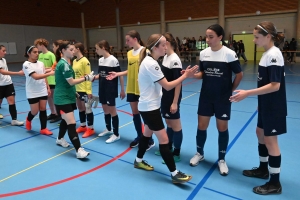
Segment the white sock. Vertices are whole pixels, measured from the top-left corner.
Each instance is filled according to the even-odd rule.
[[[87,125],[86,124],[85,122],[83,123],[81,123],[81,125],[82,127]]]
[[[90,129],[93,129],[93,125],[87,127]]]
[[[171,172],[172,176],[175,176],[178,172],[178,170],[174,170],[176,171]]]
[[[142,162],[142,159],[137,157],[136,158],[136,162]]]

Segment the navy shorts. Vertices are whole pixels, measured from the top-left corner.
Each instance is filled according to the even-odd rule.
[[[150,130],[155,131],[159,131],[163,129],[164,129],[164,124],[161,116],[160,109],[156,109],[158,110],[148,111],[139,111],[141,115],[144,122],[144,124],[148,126]]]
[[[172,106],[168,105],[161,105],[161,114],[163,118],[168,119],[180,119],[180,107],[178,104],[178,108],[176,113],[171,113],[170,111],[170,107]]]
[[[287,132],[286,120],[286,116],[279,116],[267,114],[263,114],[259,112],[258,111],[258,116],[257,127],[258,127],[264,130],[264,135],[267,136],[274,136],[282,134]]]
[[[127,92],[127,102],[138,102],[139,101],[139,97],[141,96],[133,94],[128,94]]]
[[[210,116],[210,117],[215,115],[216,118],[222,120],[230,120],[231,108],[231,102],[214,102],[214,103],[199,99],[198,111],[197,114],[203,116]]]
[[[15,91],[14,86],[13,84],[9,84],[11,85],[0,86],[0,99],[6,98],[10,96],[15,96]]]
[[[80,96],[76,97],[80,100],[85,102],[87,98],[87,93],[85,92],[78,92],[76,93]]]
[[[110,106],[115,106],[116,104],[116,100],[115,100],[116,98],[113,94],[109,93],[104,94],[104,93],[101,94],[100,92],[99,97],[99,102],[102,104]]]
[[[41,96],[43,97],[29,98],[28,99],[29,104],[33,104],[37,103],[41,100],[47,100],[48,98],[48,96]]]
[[[54,105],[56,106],[56,110],[58,114],[59,113],[62,115],[63,114],[72,112],[77,109],[76,103],[71,103],[73,104],[58,105]]]

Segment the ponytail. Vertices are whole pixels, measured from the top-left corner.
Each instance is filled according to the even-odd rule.
[[[146,56],[146,48],[144,48],[140,51],[139,58],[139,66],[141,64],[143,60]]]

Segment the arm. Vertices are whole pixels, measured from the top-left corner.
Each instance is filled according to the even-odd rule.
[[[202,71],[197,72],[199,73],[195,73],[193,78],[198,79],[202,79],[203,73]]]
[[[51,72],[44,74],[38,74],[34,72],[33,73],[28,76],[31,76],[33,79],[38,80],[43,79],[49,76],[54,75],[54,71],[51,71]]]
[[[24,75],[23,71],[21,70],[17,72],[7,71],[3,69],[0,69],[0,74],[7,75],[21,75],[19,76]]]
[[[237,74],[236,73],[235,78],[233,82],[232,91],[236,90],[236,89],[240,83],[240,81],[241,81],[243,76],[243,72],[241,72]]]
[[[109,72],[109,75],[105,78],[108,80],[112,80],[117,77],[120,76],[124,76],[128,74],[128,70],[120,72]]]
[[[83,67],[84,74],[82,75],[89,74],[91,73],[91,68],[90,64],[86,58],[86,62],[84,62],[82,67]],[[85,90],[89,98],[93,97],[91,96],[92,92],[92,83],[88,81],[85,83],[86,88],[85,89]]]
[[[72,86],[83,82],[86,81],[85,78],[86,77],[76,79],[70,78],[66,79],[69,84],[72,85]]]
[[[124,82],[124,80],[123,76],[120,76],[120,83],[121,87],[120,98],[123,99],[125,98]]]

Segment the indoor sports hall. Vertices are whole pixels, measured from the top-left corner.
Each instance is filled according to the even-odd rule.
[[[119,126],[120,140],[106,145],[107,136],[101,137],[97,135],[105,129],[104,113],[100,103],[93,109],[95,135],[82,139],[82,133],[78,134],[82,147],[91,154],[86,159],[77,159],[72,145],[66,149],[56,144],[59,128],[59,123],[47,123],[47,128],[54,133],[48,136],[40,134],[40,125],[38,115],[32,120],[32,130],[28,132],[24,126],[12,126],[8,103],[3,99],[0,112],[3,117],[0,121],[0,198],[25,200],[38,199],[48,200],[57,199],[69,200],[84,199],[179,199],[273,199],[300,199],[300,192],[298,188],[300,183],[299,162],[296,153],[300,139],[298,134],[300,119],[300,55],[297,50],[283,50],[287,104],[287,133],[277,136],[282,156],[280,178],[282,193],[278,195],[258,195],[252,192],[252,187],[265,184],[266,180],[243,176],[242,171],[259,166],[258,143],[256,135],[257,117],[257,96],[251,96],[238,103],[232,103],[229,125],[229,142],[225,158],[230,172],[227,176],[221,176],[218,169],[218,131],[216,127],[216,119],[212,116],[207,132],[207,138],[205,146],[205,159],[196,166],[190,166],[190,159],[196,154],[196,139],[198,118],[197,111],[202,80],[189,78],[182,83],[182,98],[180,106],[183,140],[181,148],[181,161],[176,163],[177,169],[193,176],[191,180],[184,184],[173,184],[168,169],[160,156],[155,155],[159,144],[157,138],[153,137],[156,145],[147,152],[143,159],[154,167],[154,171],[147,171],[133,168],[138,148],[130,148],[129,144],[136,135],[130,104],[124,99],[116,98],[116,106],[119,118]],[[257,87],[259,61],[264,51],[253,44],[253,28],[262,21],[267,20],[274,22],[278,31],[285,35],[285,40],[289,42],[294,38],[300,45],[300,0],[292,0],[288,2],[273,2],[258,0],[249,1],[219,0],[206,1],[198,0],[167,0],[163,1],[129,0],[57,0],[51,1],[33,0],[12,0],[1,5],[0,44],[6,46],[7,52],[5,57],[9,71],[18,72],[26,59],[24,55],[26,46],[31,46],[36,38],[46,38],[50,44],[47,48],[52,52],[52,42],[59,39],[83,42],[87,51],[85,55],[89,60],[93,71],[98,72],[98,57],[95,52],[95,43],[103,39],[109,42],[113,55],[118,59],[122,72],[128,67],[127,54],[128,48],[125,43],[125,34],[131,30],[138,30],[144,43],[151,34],[169,31],[182,42],[184,37],[194,38],[204,37],[208,26],[217,23],[224,26],[226,41],[229,45],[234,40],[244,40],[246,61],[240,57],[240,63],[243,73],[243,78],[237,89],[252,89]],[[26,96],[25,86],[26,81],[24,76],[11,76],[14,85],[18,121],[25,121],[30,108]],[[184,69],[189,66],[199,65],[199,52],[207,47],[205,39],[188,46],[189,50],[182,50],[179,54]],[[92,84],[93,95],[98,96],[99,81],[95,80]],[[76,124],[80,125],[78,110],[74,110]],[[70,143],[67,133],[65,139]],[[127,78],[124,76],[125,88]],[[289,60],[292,52],[294,56]]]

